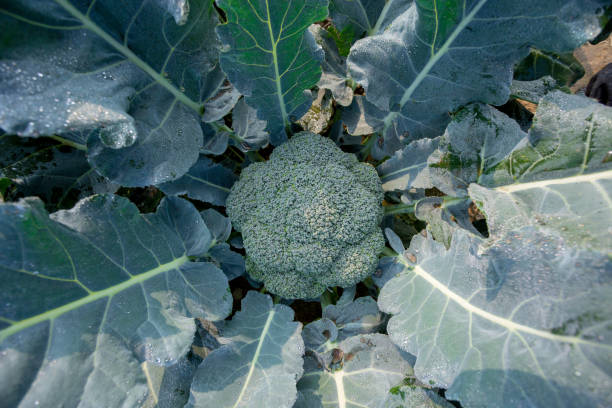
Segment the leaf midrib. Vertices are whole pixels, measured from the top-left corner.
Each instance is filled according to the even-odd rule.
[[[132,286],[139,284],[158,275],[180,267],[190,260],[186,254],[167,263],[159,265],[158,267],[134,276],[131,278],[118,284],[99,291],[92,292],[88,295],[82,298],[45,312],[20,321],[5,329],[0,332],[0,343],[10,336],[36,324],[49,320],[52,320],[66,313],[93,302],[106,297],[110,297],[127,289]]]
[[[536,181],[506,185],[495,188],[495,190],[510,194],[515,192],[558,185],[572,184],[577,183],[592,183],[601,180],[612,180],[612,170],[603,171],[594,173],[584,174],[561,178]]]
[[[284,100],[278,62],[277,51],[277,44],[272,28],[271,21],[271,17],[269,9],[269,0],[265,0],[266,5],[267,19],[267,23],[269,35],[272,49],[271,50],[273,59],[273,63],[275,74],[275,81],[277,92],[277,97],[278,99],[284,126],[288,126],[289,122]],[[281,34],[279,32],[279,39]]]
[[[256,366],[257,361],[259,360],[259,356],[270,327],[275,315],[275,310],[270,310],[268,317],[260,335],[257,347],[254,354],[250,364],[249,371],[243,385],[241,390],[233,406],[235,408],[239,406],[246,391],[249,385]]]
[[[161,86],[168,90],[178,100],[188,107],[194,110],[199,114],[202,110],[202,105],[194,101],[178,89],[167,79],[161,74],[156,71],[147,63],[138,57],[135,53],[125,46],[117,41],[96,24],[86,15],[82,13],[67,0],[53,0],[74,17],[80,21],[85,28],[97,35],[122,54],[131,62],[150,76]]]
[[[403,107],[410,99],[415,91],[425,79],[436,64],[447,52],[450,47],[456,39],[466,27],[471,22],[482,7],[486,4],[488,0],[480,0],[479,2],[465,18],[460,22],[437,52],[434,53],[427,63],[404,93],[399,103],[400,109],[396,112],[389,112],[384,119],[384,134]]]
[[[612,346],[594,342],[577,337],[560,335],[554,334],[544,330],[537,329],[517,323],[505,318],[496,315],[471,304],[470,302],[451,290],[450,288],[435,278],[419,265],[414,266],[405,261],[402,255],[396,255],[397,260],[417,276],[423,279],[449,299],[471,314],[477,315],[493,323],[505,328],[510,332],[521,332],[529,334],[552,341],[580,345],[585,345],[612,350]]]

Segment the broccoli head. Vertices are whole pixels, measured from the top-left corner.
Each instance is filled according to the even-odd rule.
[[[328,286],[351,286],[370,275],[376,269],[378,256],[385,244],[379,224],[383,215],[382,203],[383,195],[380,179],[372,166],[358,161],[354,155],[342,152],[330,139],[308,132],[301,132],[274,150],[268,162],[253,164],[243,170],[239,181],[235,183],[227,200],[227,212],[235,228],[242,233],[247,256],[246,261],[247,272],[255,279],[263,282],[269,291],[286,298],[313,298],[321,295]]]

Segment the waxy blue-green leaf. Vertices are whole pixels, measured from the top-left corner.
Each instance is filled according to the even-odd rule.
[[[393,156],[377,167],[377,170],[381,179],[384,191],[392,191],[396,190],[401,191],[408,190],[412,188],[432,188],[430,171],[427,159],[437,148],[440,141],[437,137],[436,139],[426,139],[414,141],[402,149],[395,152]]]
[[[353,301],[343,304],[331,305],[327,306],[323,312],[323,317],[334,322],[338,330],[338,342],[354,335],[372,333],[378,331],[384,322],[384,318],[373,298],[368,296],[358,298]]]
[[[220,66],[217,66],[213,72],[206,78],[207,82],[203,87],[209,93],[203,97],[206,102],[204,105],[204,112],[201,119],[205,122],[213,122],[221,119],[233,109],[241,95],[227,79]]]
[[[118,186],[96,172],[88,163],[84,152],[70,147],[58,141],[49,139],[27,139],[16,136],[6,135],[0,135],[0,177],[11,179],[16,187],[16,193],[20,196],[39,196],[45,201],[46,208],[50,211],[72,207],[78,200],[94,194],[113,193],[117,190]]]
[[[379,310],[375,300],[370,296],[358,298],[344,303],[332,304],[325,307],[322,313],[322,318],[314,322],[310,323],[304,328],[303,337],[306,344],[307,348],[320,352],[330,350],[337,343],[354,335],[359,334],[375,333],[383,326],[385,319],[383,315]]]
[[[449,389],[446,395],[468,407],[547,406],[571,407],[611,405],[612,348],[609,311],[612,306],[612,262],[610,256],[612,245],[612,164],[608,159],[611,143],[612,109],[582,97],[553,92],[541,101],[530,134],[523,133],[518,124],[489,106],[473,105],[459,112],[442,139],[439,151],[430,157],[430,169],[441,190],[464,191],[485,214],[490,238],[483,239],[462,229],[442,233],[441,241],[451,247],[447,252],[442,244],[416,235],[403,257],[384,258],[384,270],[397,275],[386,283],[379,297],[380,310],[393,314],[387,329],[394,342],[417,357],[415,372],[419,379]]]
[[[422,408],[452,408],[455,406],[437,394],[434,390],[424,389],[414,384],[414,378],[403,381],[409,385],[404,385],[392,388],[389,393],[389,395],[383,406],[386,408],[411,408],[415,407]]]
[[[143,0],[112,1],[58,0],[23,1],[3,1],[0,7],[0,23],[3,28],[0,38],[4,48],[0,60],[0,126],[10,133],[31,137],[85,131],[95,131],[89,158],[99,172],[116,182],[132,186],[144,186],[178,178],[197,160],[197,151],[202,142],[202,133],[198,124],[201,111],[217,93],[225,78],[218,66],[219,43],[214,30],[219,19],[210,1],[194,0],[189,2],[189,13],[179,2],[149,3]]]
[[[516,98],[537,104],[547,94],[553,91],[561,88],[553,78],[549,76],[545,76],[536,80],[530,81],[525,81],[513,80],[510,87],[510,95],[512,98]]]
[[[199,150],[202,145],[202,134],[199,119],[183,105],[172,99],[154,101],[148,98],[149,94],[162,92],[158,88],[142,93],[143,97],[133,101],[131,106],[134,110],[131,114],[138,122],[139,128],[143,130],[132,145],[121,148],[109,147],[95,131],[88,137],[87,148],[88,160],[96,170],[118,184],[126,186],[140,186],[155,185],[174,180],[186,173],[197,160]]]
[[[189,197],[210,203],[214,205],[223,206],[233,184],[237,179],[233,172],[222,165],[214,162],[202,154],[196,164],[183,176],[177,180],[161,184],[159,187],[164,193],[171,195],[176,195],[187,194]]]
[[[257,110],[259,117],[267,122],[272,143],[278,144],[286,140],[286,130],[290,124],[306,113],[312,101],[309,90],[316,85],[321,75],[321,64],[323,53],[307,30],[308,26],[327,17],[328,0],[283,1],[269,0],[219,0],[218,5],[226,12],[228,22],[216,28],[225,49],[221,56],[221,66],[236,89],[245,95],[246,103]]]
[[[612,256],[612,166],[608,171],[517,184],[490,189],[474,184],[469,187],[470,197],[480,206],[487,218],[487,224],[490,231],[512,230],[521,226],[529,225],[551,234],[562,238],[573,247],[602,252]]]
[[[403,271],[384,286],[379,297],[379,306],[384,312],[394,314],[386,328],[394,343],[416,356],[415,375],[421,381],[448,389],[446,397],[460,402],[464,407],[506,407],[511,406],[558,407],[607,406],[611,403],[612,339],[610,310],[612,306],[612,262],[607,254],[583,250],[547,231],[527,224],[519,228],[491,230],[491,240],[482,240],[460,229],[454,233],[450,250],[446,250],[442,244],[419,235],[414,237],[405,257],[398,256],[395,261],[404,266]]]
[[[570,95],[557,91],[549,94],[540,101],[534,120],[534,124],[530,130],[528,137],[519,144],[510,154],[506,161],[500,163],[497,167],[506,167],[512,183],[522,183],[551,178],[583,175],[611,169],[610,150],[612,143],[612,108],[598,103],[594,100],[576,95]],[[497,176],[494,180],[480,183],[488,186],[508,184],[504,178]]]
[[[447,113],[470,101],[480,101],[500,105],[507,100],[513,65],[529,52],[529,45],[558,52],[572,50],[599,32],[597,12],[606,1],[602,0],[543,0],[536,3],[529,0],[456,0],[448,1],[420,0],[412,3],[411,7],[393,21],[385,32],[359,41],[352,47],[348,62],[351,77],[365,88],[368,101],[387,114],[375,129],[386,135],[390,133],[404,136],[409,140],[440,135],[451,118]]]
[[[181,358],[178,362],[168,367],[158,366],[148,362],[142,363],[142,368],[146,375],[149,392],[147,399],[141,406],[143,408],[174,408],[183,407],[188,400],[189,394],[189,389],[199,362],[200,361],[197,357],[193,358],[190,356]]]
[[[224,153],[227,149],[230,136],[230,129],[226,127],[223,121],[216,121],[218,122],[206,123],[201,123],[204,139],[203,145],[200,149],[200,153],[208,155],[218,156]]]
[[[432,139],[431,143],[437,142],[438,148],[425,160],[417,147],[425,141],[413,142],[378,168],[385,189],[397,189],[405,191],[409,188],[434,186],[446,194],[457,197],[467,196],[470,183],[491,187],[518,184],[539,180],[581,175],[609,169],[609,152],[612,145],[612,109],[587,98],[555,91],[547,95],[541,100],[531,129],[526,134],[518,123],[492,107],[480,104],[469,105],[457,112],[441,138]]]
[[[208,209],[201,212],[201,215],[205,222],[212,236],[212,242],[207,254],[207,256],[222,269],[230,281],[245,274],[245,261],[243,256],[239,253],[235,252],[230,249],[230,245],[226,242],[230,235],[232,228],[229,218],[224,216],[213,209]]]
[[[321,367],[321,360],[314,355],[308,353],[304,360],[304,374],[298,383],[298,398],[295,408],[336,408],[358,407],[383,408],[391,388],[401,385],[405,377],[412,377],[413,373],[411,363],[415,362],[413,357],[396,347],[385,334],[364,334],[350,337],[336,345],[335,349],[327,351],[329,358],[323,359],[331,362],[329,367]]]
[[[296,399],[296,382],[302,374],[302,356],[304,352],[304,344],[300,335],[301,324],[293,321],[294,311],[285,305],[274,305],[270,297],[251,290],[242,301],[242,309],[233,318],[220,328],[220,335],[226,344],[210,353],[199,366],[192,385],[190,398],[187,407],[211,407],[226,408],[268,407],[291,408]]]
[[[427,160],[430,183],[443,192],[456,197],[466,196],[468,186],[473,183],[489,186],[512,183],[514,178],[509,174],[513,168],[507,164],[510,153],[521,143],[526,143],[527,136],[518,123],[491,106],[479,104],[472,104],[460,110],[456,114],[439,141],[439,148],[431,154]]]
[[[399,15],[409,7],[413,0],[330,0],[330,12],[334,25],[343,31],[347,26],[352,27],[357,38],[359,38],[364,34],[370,36],[378,34],[382,31]]]
[[[571,188],[578,188],[586,193],[600,196],[597,207],[609,200],[605,193],[607,176],[612,166],[608,159],[612,143],[612,109],[584,97],[554,92],[541,99],[530,133],[524,133],[518,124],[494,109],[483,105],[472,105],[462,110],[449,126],[440,143],[440,148],[428,158],[431,182],[444,193],[464,197],[471,182],[501,191],[515,192],[516,202],[537,200],[542,206],[536,207],[538,216],[563,218],[592,213],[595,207],[590,210],[568,206],[563,197],[571,194]],[[595,214],[591,221],[592,231],[603,231],[609,217]],[[600,237],[591,242],[601,248],[611,243],[604,233]],[[603,172],[602,176],[588,175]],[[588,182],[592,177],[593,183]]]
[[[385,228],[384,232],[389,245],[393,250],[399,254],[403,254],[405,250],[405,249],[400,237],[391,229],[389,228]]]
[[[81,200],[72,210],[62,210],[49,216],[38,199],[31,198],[0,205],[0,271],[2,275],[0,319],[0,397],[6,406],[139,406],[147,395],[147,380],[140,363],[147,361],[157,365],[170,365],[186,354],[193,340],[195,329],[194,316],[216,321],[225,318],[231,310],[231,297],[225,275],[211,263],[190,262],[190,257],[206,253],[212,237],[198,212],[189,202],[176,198],[164,199],[155,214],[140,215],[134,204],[118,196],[100,195]]]
[[[450,247],[453,233],[457,230],[461,228],[477,236],[481,236],[480,232],[475,228],[470,219],[469,207],[473,202],[468,198],[453,198],[433,197],[427,197],[418,201],[415,206],[415,216],[421,220],[427,222],[427,231],[432,234],[433,238],[439,242],[443,243],[447,249]],[[400,253],[394,248],[396,252]]]
[[[361,297],[353,300],[355,293],[355,287],[351,290],[345,290],[336,304],[329,304],[323,308],[322,318],[308,324],[304,328],[302,335],[309,356],[318,362],[319,366],[329,368],[334,361],[334,355],[329,352],[338,347],[339,343],[355,335],[377,333],[386,323],[386,317],[378,308],[376,301],[371,297]]]

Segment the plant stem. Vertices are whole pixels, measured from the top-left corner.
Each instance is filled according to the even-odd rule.
[[[67,146],[69,146],[79,150],[86,151],[87,151],[87,147],[85,145],[74,142],[59,136],[55,135],[51,135],[50,138],[55,140]]]
[[[247,152],[248,157],[253,161],[260,162],[264,162],[267,160],[257,151],[251,151]]]
[[[385,247],[382,252],[381,254],[385,256],[392,257],[397,257],[398,255],[396,252],[391,249],[387,247]]]
[[[410,213],[414,213],[416,204],[414,203],[410,203],[412,204],[400,204],[384,206],[384,214],[387,215],[399,214]]]

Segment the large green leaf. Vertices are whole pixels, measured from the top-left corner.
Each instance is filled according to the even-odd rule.
[[[286,139],[285,129],[307,112],[312,102],[309,89],[316,85],[321,75],[320,65],[323,58],[322,52],[307,29],[309,25],[326,18],[328,0],[283,1],[265,0],[221,0],[217,3],[227,13],[227,23],[218,27],[217,31],[227,50],[221,56],[221,66],[234,86],[245,96],[247,104],[256,109],[260,118],[268,122],[268,129],[273,143],[278,144]]]
[[[379,296],[379,307],[385,312],[394,314],[388,325],[388,332],[395,343],[418,357],[415,372],[418,378],[449,389],[446,395],[468,407],[543,406],[609,406],[612,402],[612,327],[609,311],[612,307],[612,163],[608,160],[612,139],[612,109],[583,97],[554,92],[541,101],[529,134],[523,133],[518,124],[494,109],[483,105],[472,105],[459,112],[440,141],[440,148],[428,159],[431,181],[442,190],[471,198],[485,214],[490,238],[485,239],[458,228],[462,221],[438,235],[450,248],[447,252],[442,243],[416,235],[407,251],[398,246],[402,254],[381,263],[381,268],[395,276],[386,283]],[[425,217],[439,227],[434,206]]]
[[[519,124],[492,107],[480,104],[469,105],[457,112],[441,138],[431,140],[440,146],[425,160],[422,140],[411,143],[378,168],[385,190],[407,190],[414,187],[435,187],[452,196],[466,196],[468,186],[472,183],[493,187],[538,180],[580,175],[610,169],[609,153],[612,142],[612,109],[587,98],[556,91],[547,95],[541,100],[529,133],[524,133]]]
[[[612,169],[586,175],[546,180],[501,187],[496,189],[488,189],[475,184],[471,185],[469,191],[470,195],[482,208],[486,214],[489,228],[510,229],[525,225],[531,225],[556,236],[561,237],[572,246],[601,251],[612,256]]]
[[[352,47],[348,62],[351,76],[365,88],[367,100],[385,113],[384,117],[374,114],[373,127],[388,136],[411,139],[440,136],[450,119],[447,113],[470,101],[480,101],[500,105],[508,99],[512,66],[529,52],[529,45],[558,52],[572,50],[583,42],[596,35],[599,30],[596,12],[605,1],[601,0],[543,0],[536,3],[529,0],[455,0],[449,1],[419,0],[397,18],[383,33],[360,40]]]
[[[0,205],[0,271],[2,275],[0,317],[0,395],[5,406],[138,406],[147,395],[146,377],[139,364],[145,360],[158,365],[171,365],[188,351],[195,332],[194,316],[215,320],[223,319],[231,311],[231,297],[225,275],[212,264],[190,262],[190,257],[206,253],[212,237],[196,209],[189,202],[176,198],[165,199],[154,214],[140,215],[135,205],[118,196],[99,195],[81,201],[71,210],[63,210],[49,216],[38,199],[30,198],[14,203]]]
[[[143,408],[172,408],[183,407],[187,401],[189,396],[189,389],[200,359],[194,358],[182,357],[176,364],[166,367],[158,366],[148,362],[143,363],[142,368],[146,375],[149,392],[147,399],[140,407]]]
[[[422,381],[448,389],[447,397],[459,401],[466,407],[505,407],[510,406],[557,407],[608,406],[612,403],[612,341],[610,310],[612,306],[612,263],[608,255],[574,248],[561,238],[535,227],[526,226],[508,231],[494,231],[491,241],[484,241],[460,230],[454,234],[450,250],[446,251],[442,244],[416,235],[405,257],[399,256],[394,260],[404,265],[404,270],[384,285],[379,298],[379,305],[383,311],[394,314],[388,325],[388,332],[394,343],[418,357],[414,373]]]
[[[63,134],[70,132],[95,130],[90,141],[90,160],[102,174],[125,185],[148,185],[179,177],[197,160],[197,152],[202,143],[202,133],[199,123],[199,113],[221,89],[225,78],[218,66],[219,45],[214,31],[218,18],[210,0],[192,0],[182,14],[173,8],[174,17],[167,11],[169,3],[149,3],[143,0],[112,1],[58,0],[17,1],[3,0],[0,4],[1,43],[3,50],[0,62],[0,126],[8,132],[24,136]]]
[[[234,408],[259,407],[291,408],[296,399],[296,381],[302,374],[302,356],[304,352],[304,346],[300,333],[302,324],[293,322],[293,310],[284,305],[274,305],[270,297],[251,290],[242,301],[242,310],[235,315],[233,319],[220,328],[222,338],[227,344],[211,352],[204,360],[197,371],[192,386],[188,407],[230,407]]]

